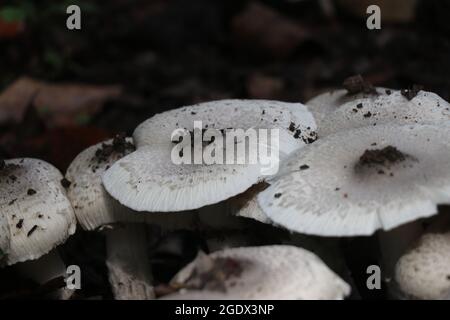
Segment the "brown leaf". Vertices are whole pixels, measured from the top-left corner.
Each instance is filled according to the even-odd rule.
[[[47,125],[51,126],[64,125],[73,125],[77,123],[77,116],[85,114],[90,115],[94,114],[107,100],[116,98],[121,94],[122,90],[120,86],[102,86],[78,84],[52,84],[25,77],[19,79],[8,87],[0,96],[0,122],[12,120],[17,122],[21,120],[28,105],[33,104],[40,114],[45,115],[44,119]]]
[[[307,35],[305,31],[301,26],[268,7],[259,3],[252,2],[244,11],[233,18],[232,23],[232,28],[235,38],[240,46],[249,48],[259,52],[262,50],[272,56],[282,58],[288,56],[306,39]]]

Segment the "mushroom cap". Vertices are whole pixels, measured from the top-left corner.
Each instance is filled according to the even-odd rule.
[[[275,245],[271,246],[233,248],[215,252],[209,255],[210,260],[205,262],[205,257],[200,256],[180,271],[171,282],[172,286],[187,285],[188,288],[182,289],[175,293],[162,297],[166,299],[290,299],[343,299],[350,291],[350,287],[331,270],[314,254],[298,247],[282,245]],[[213,279],[202,280],[204,275],[212,275],[216,272],[221,280],[215,284]],[[222,259],[223,267],[217,266],[218,259]],[[199,282],[202,288],[189,286]],[[207,264],[216,264],[216,267]]]
[[[2,193],[0,204],[1,212],[7,217],[11,234],[10,251],[5,262],[9,265],[28,260],[34,260],[47,253],[55,247],[63,242],[76,231],[76,220],[71,204],[61,183],[63,177],[57,168],[41,160],[25,158],[6,160],[6,167],[0,171],[0,182]]]
[[[353,101],[357,99],[367,99],[368,101],[376,99],[377,95],[373,93],[361,93],[349,95],[347,90],[343,89],[337,89],[322,93],[308,100],[305,104],[313,115],[317,125],[319,131],[324,127],[323,120],[328,117],[341,105]],[[385,90],[391,90],[377,86],[376,90],[379,95],[387,95]]]
[[[386,94],[384,90],[383,91],[377,90],[383,94],[367,96],[357,96],[353,99],[343,103],[325,116],[320,123],[318,130],[319,136],[323,137],[344,130],[366,126],[373,126],[390,123],[400,124],[398,125],[420,123],[425,124],[429,124],[437,122],[450,121],[450,104],[434,93],[425,91],[419,91],[415,97],[409,100],[398,90],[392,90],[390,94]]]
[[[450,232],[440,234],[438,233],[425,234],[419,240],[410,250],[401,257],[397,263],[395,273],[395,280],[402,292],[408,297],[419,299],[443,299],[450,300]]]
[[[3,213],[0,213],[0,265],[2,264],[1,263],[5,258],[9,252],[10,244],[10,238],[11,236],[7,217]]]
[[[99,143],[88,148],[81,152],[73,161],[70,165],[66,174],[66,178],[71,182],[68,188],[68,196],[73,206],[78,222],[84,230],[94,230],[100,227],[120,222],[142,222],[159,224],[163,224],[170,228],[183,228],[194,223],[194,213],[183,213],[183,217],[181,220],[179,214],[143,213],[134,211],[122,205],[108,194],[103,186],[102,179],[103,173],[118,160],[132,152],[132,138],[126,138],[120,150],[113,151],[109,154],[105,154],[101,151],[113,145],[114,138],[100,143]],[[129,146],[124,149],[124,145]]]
[[[280,129],[279,149],[282,156],[304,146],[308,142],[315,138],[315,121],[303,104],[260,100],[221,100],[185,107],[158,114],[138,126],[133,135],[138,150],[117,162],[103,175],[103,182],[108,193],[122,204],[137,211],[178,211],[195,209],[224,200],[242,192],[263,178],[260,164],[249,164],[247,160],[242,164],[174,164],[171,157],[173,146],[171,139],[172,133],[178,128],[193,129],[194,121],[202,121],[203,128],[222,130],[227,128],[248,129]],[[289,129],[292,122],[299,131],[299,135]],[[247,151],[246,156],[255,150]]]
[[[437,213],[437,204],[450,203],[450,140],[450,126],[428,125],[411,125],[403,126],[385,125],[381,126],[360,128],[342,132],[320,139],[315,143],[291,155],[280,175],[271,180],[271,186],[259,194],[258,201],[262,209],[273,222],[293,231],[322,236],[344,236],[369,235],[378,229],[388,230],[419,218],[431,216]],[[393,159],[390,163],[382,157],[383,163],[375,163],[381,159],[370,159],[370,153],[380,154],[384,157],[390,156],[387,152],[392,149],[405,159]]]

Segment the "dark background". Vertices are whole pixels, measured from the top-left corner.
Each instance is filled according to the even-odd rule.
[[[40,1],[1,1],[0,22],[0,93],[0,116],[6,100],[11,106],[11,96],[31,97],[16,108],[15,121],[0,117],[0,157],[34,156],[48,160],[64,171],[76,154],[89,145],[121,131],[131,134],[136,125],[157,112],[202,101],[226,98],[261,98],[303,102],[321,91],[339,87],[345,77],[359,73],[374,84],[397,88],[419,84],[448,100],[450,93],[450,38],[450,1],[421,1],[407,0],[387,1],[341,0],[337,1],[289,0],[260,1],[178,0]],[[23,76],[57,85],[48,90],[34,91],[21,84],[5,100],[5,89]],[[367,30],[365,8],[368,3],[378,3],[382,10],[382,30]],[[75,3],[82,9],[82,28],[79,32],[66,30],[66,6]],[[122,94],[99,91],[100,98],[90,91],[110,84]],[[58,85],[73,84],[76,92],[70,93]],[[94,104],[83,101],[94,94]],[[78,109],[66,112],[67,105],[74,105]]]
[[[85,148],[123,131],[130,135],[138,124],[158,112],[203,101],[228,98],[254,98],[304,102],[322,91],[338,88],[346,77],[359,73],[375,85],[400,89],[419,84],[448,100],[450,96],[450,1],[381,0],[377,1],[354,0],[275,0],[271,1],[195,0],[134,0],[78,1],[21,0],[0,2],[0,158],[33,157],[44,159],[64,171],[76,155]],[[85,265],[88,275],[82,296],[111,298],[104,263],[104,245],[99,234],[79,232],[62,247],[66,259],[73,263]],[[11,270],[2,270],[0,295],[15,296],[29,293],[30,283],[17,277]],[[66,27],[66,6],[77,3],[82,9],[82,30],[69,32]],[[382,30],[367,30],[365,8],[372,3],[382,6]]]

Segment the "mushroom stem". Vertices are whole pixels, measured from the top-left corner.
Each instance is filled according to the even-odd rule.
[[[148,258],[146,224],[127,224],[125,227],[108,231],[106,235],[107,255],[107,259],[106,264],[109,271],[109,279],[115,299],[120,300],[143,300],[154,299],[154,295],[150,262]]]
[[[36,260],[32,260],[17,264],[16,268],[19,273],[42,285],[53,279],[66,276],[66,266],[56,249]],[[62,288],[50,295],[50,298],[61,300],[68,300],[75,291],[66,288]]]
[[[416,220],[388,231],[380,231],[378,234],[378,239],[380,244],[382,269],[385,279],[392,279],[396,263],[400,257],[414,240],[418,239],[423,232],[423,228],[420,221]]]

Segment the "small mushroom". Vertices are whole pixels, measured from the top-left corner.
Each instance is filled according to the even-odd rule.
[[[194,121],[202,121],[203,129],[210,128],[225,131],[229,128],[246,130],[251,128],[258,129],[280,129],[279,145],[280,157],[302,147],[315,139],[315,123],[312,116],[302,104],[270,101],[222,100],[194,105],[158,114],[138,126],[133,135],[137,147],[137,151],[116,162],[103,176],[104,185],[107,191],[122,204],[137,211],[153,211],[160,212],[189,210],[220,202],[244,191],[263,178],[260,164],[250,164],[246,162],[242,164],[174,164],[171,158],[173,144],[171,137],[174,130],[184,128],[188,131],[194,129]]]
[[[5,263],[9,265],[28,260],[33,260],[45,255],[75,232],[76,226],[75,216],[72,207],[60,182],[63,177],[55,167],[41,160],[24,158],[26,159],[14,159],[6,161],[6,166],[0,173],[0,181],[2,197],[0,204],[1,212],[7,217],[11,234],[11,247]]]
[[[316,143],[293,154],[286,163],[283,174],[273,179],[270,186],[259,194],[258,199],[259,205],[272,221],[290,230],[302,233],[326,236],[345,236],[370,235],[379,229],[388,230],[423,217],[433,216],[437,213],[437,205],[450,203],[450,146],[448,138],[450,131],[450,126],[426,125],[415,125],[403,126],[385,125],[381,126],[360,128],[342,132],[321,139]],[[309,166],[308,170],[298,169],[305,164]]]
[[[68,237],[74,233],[76,228],[76,220],[72,207],[64,189],[60,183],[62,175],[55,167],[41,160],[26,158],[22,159],[14,159],[5,161],[5,166],[0,171],[0,180],[1,192],[0,209],[4,218],[8,221],[10,233],[10,248],[3,260],[6,265],[18,264],[18,268],[22,270],[36,281],[42,283],[58,276],[64,276],[66,272],[64,264],[54,249],[59,245],[66,241]],[[62,297],[67,297],[70,293],[61,291]],[[35,272],[27,272],[33,268]]]
[[[395,276],[395,281],[401,292],[401,297],[406,298],[432,300],[450,300],[450,232],[445,233],[432,233],[424,234],[399,260],[396,265]]]
[[[274,245],[270,246],[234,248],[215,252],[208,256],[200,254],[196,259],[184,268],[171,280],[170,287],[178,292],[164,296],[163,299],[260,299],[288,299],[292,300],[299,299],[342,299],[350,293],[350,287],[332,271],[314,254],[306,250],[292,246]]]

